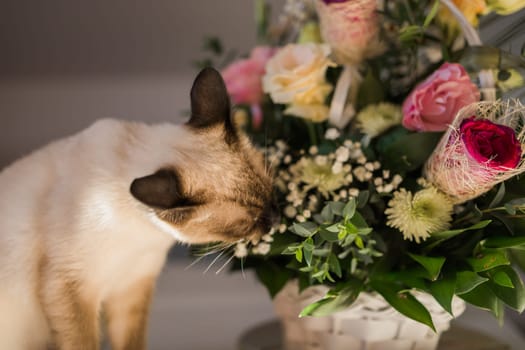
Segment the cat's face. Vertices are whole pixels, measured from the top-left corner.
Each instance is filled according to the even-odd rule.
[[[263,155],[255,150],[245,136],[238,132],[230,120],[230,108],[229,99],[223,82],[218,72],[212,69],[205,69],[199,74],[194,83],[191,94],[192,115],[186,126],[191,136],[191,144],[185,145],[183,150],[177,149],[183,159],[177,166],[166,165],[153,174],[134,180],[131,186],[131,192],[134,197],[152,208],[152,221],[168,230],[172,230],[177,239],[190,243],[202,243],[220,241],[233,242],[244,238],[249,239],[257,238],[268,232],[276,215],[273,205],[271,176],[266,168]]]

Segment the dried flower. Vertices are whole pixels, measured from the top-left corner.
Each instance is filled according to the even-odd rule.
[[[446,195],[440,192],[435,187],[428,187],[415,193],[415,195],[403,188],[395,192],[393,197],[388,204],[389,208],[385,210],[388,220],[386,225],[399,229],[403,234],[404,239],[413,240],[418,243],[427,239],[431,233],[442,231],[448,228],[453,210],[453,204]]]

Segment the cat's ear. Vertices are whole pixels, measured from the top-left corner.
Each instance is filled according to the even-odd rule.
[[[235,135],[235,130],[231,121],[231,109],[229,96],[224,82],[219,72],[212,68],[205,68],[199,73],[194,82],[191,91],[191,117],[187,124],[192,127],[200,129],[221,125],[225,127],[227,141],[232,139]]]
[[[155,173],[147,176],[135,179],[130,186],[130,192],[136,199],[149,206],[161,209],[168,209],[176,207],[184,203],[185,201],[181,188],[178,174],[173,170],[160,170]]]

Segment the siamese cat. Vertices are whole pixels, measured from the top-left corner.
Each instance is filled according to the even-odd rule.
[[[255,239],[269,231],[272,216],[272,179],[266,170],[263,157],[235,127],[230,120],[230,104],[223,80],[217,71],[207,67],[198,75],[191,90],[191,117],[185,125],[160,124],[151,125],[113,120],[101,120],[76,135],[54,142],[17,161],[0,173],[0,350],[31,350],[54,349],[65,350],[100,349],[99,320],[103,312],[112,349],[145,349],[146,329],[148,310],[156,279],[165,261],[167,251],[175,242],[200,243],[221,241],[234,242],[243,239]]]

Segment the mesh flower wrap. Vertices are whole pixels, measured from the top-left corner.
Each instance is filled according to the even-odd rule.
[[[425,166],[425,176],[432,184],[451,197],[454,203],[458,204],[479,196],[488,191],[497,184],[518,174],[525,170],[524,152],[525,146],[525,107],[518,101],[512,101],[480,102],[469,105],[460,110],[429,159]],[[506,130],[512,129],[515,134],[514,141],[516,145],[505,146],[504,152],[518,152],[515,156],[517,165],[511,167],[497,165],[496,161],[499,155],[495,154],[485,161],[480,161],[479,156],[473,155],[465,141],[464,135],[461,131],[461,124],[468,119],[477,120],[487,120]],[[488,138],[480,141],[489,142]],[[517,145],[517,149],[510,149]]]

